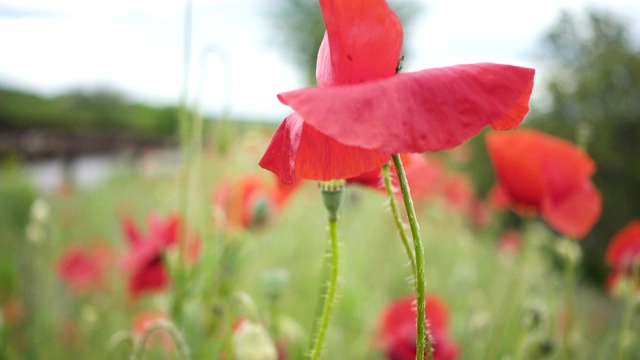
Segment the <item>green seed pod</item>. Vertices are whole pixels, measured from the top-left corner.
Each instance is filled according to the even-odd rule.
[[[343,202],[345,194],[346,181],[344,180],[339,180],[323,181],[319,182],[318,185],[322,195],[323,202],[325,206],[329,213],[329,220],[336,221],[338,217],[338,212]]]

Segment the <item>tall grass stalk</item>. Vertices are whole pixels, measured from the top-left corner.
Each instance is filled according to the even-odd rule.
[[[183,31],[183,57],[182,80],[179,101],[179,119],[180,142],[183,159],[183,166],[180,181],[180,188],[178,188],[180,213],[185,214],[188,207],[189,197],[188,193],[189,173],[189,160],[190,156],[189,145],[190,124],[191,120],[190,113],[187,105],[190,70],[191,49],[192,35],[192,0],[185,0]],[[173,271],[175,290],[175,295],[171,307],[171,315],[173,319],[177,321],[181,315],[183,292],[183,288],[185,281],[185,266],[184,257],[186,246],[185,231],[184,226],[181,226],[178,242],[179,253],[177,265]]]

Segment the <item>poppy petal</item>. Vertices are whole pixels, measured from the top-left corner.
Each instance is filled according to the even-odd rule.
[[[344,144],[391,153],[437,151],[454,147],[478,133],[484,126],[492,124],[502,129],[510,128],[520,123],[529,109],[525,105],[531,93],[534,70],[515,66],[481,63],[482,64],[461,65],[400,74],[380,80],[354,85],[319,88],[310,88],[284,93],[278,96],[281,102],[290,106],[304,118],[305,123]]]
[[[632,258],[640,256],[640,220],[636,220],[630,222],[621,230],[615,234],[608,246],[605,259],[606,259],[607,264],[613,267],[624,267]]]
[[[275,173],[284,184],[292,184],[299,178],[326,181],[334,179],[346,179],[376,168],[389,161],[389,154],[383,152],[344,145],[306,125],[298,114],[294,113],[287,118],[276,132],[260,162],[260,166]]]
[[[541,208],[545,193],[545,181],[536,161],[531,156],[532,149],[526,146],[517,138],[515,133],[505,133],[491,132],[486,135],[485,142],[497,177],[502,205],[513,204],[515,210],[521,214],[536,212]]]
[[[128,242],[132,246],[136,246],[142,242],[140,233],[133,219],[129,217],[123,218],[122,224],[123,232]]]
[[[348,1],[322,0],[320,3],[327,31],[319,51],[317,70],[318,86],[330,86],[344,84],[352,84],[392,76],[395,72],[399,60],[402,44],[402,28],[401,23],[396,14],[392,11],[384,0],[354,0]]]
[[[542,215],[552,228],[565,235],[575,239],[581,239],[590,231],[600,217],[602,200],[600,192],[595,187],[591,181],[587,179],[582,184],[575,187],[572,193],[564,198],[562,202],[554,204],[547,200],[543,206]]]
[[[292,184],[296,182],[295,170],[296,150],[300,141],[302,126],[302,119],[295,113],[288,116],[279,127],[273,136],[268,147],[259,163],[261,167],[273,172],[283,184]]]

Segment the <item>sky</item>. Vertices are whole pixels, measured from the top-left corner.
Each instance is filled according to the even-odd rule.
[[[109,88],[120,92],[132,100],[157,105],[176,104],[180,97],[183,75],[183,28],[184,0],[120,0],[100,1],[74,0],[0,0],[0,86],[10,86],[48,96],[79,88]],[[193,0],[192,58],[188,92],[191,105],[199,98],[207,114],[215,116],[227,111],[233,116],[276,121],[285,117],[291,111],[277,101],[276,94],[303,87],[303,78],[271,40],[273,32],[265,15],[277,0]],[[640,0],[548,0],[526,1],[502,0],[453,0],[441,1],[421,0],[425,5],[412,25],[411,57],[404,62],[403,71],[414,71],[426,68],[474,62],[496,62],[535,67],[534,55],[536,45],[542,35],[557,18],[561,9],[579,11],[587,6],[611,10],[636,23],[635,33],[639,34]]]

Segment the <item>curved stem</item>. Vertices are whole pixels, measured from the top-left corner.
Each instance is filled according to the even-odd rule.
[[[404,248],[411,265],[414,282],[415,284],[417,271],[416,262],[414,255],[414,251],[411,247],[405,229],[405,225],[402,220],[399,212],[398,207],[392,186],[389,163],[382,166],[382,170],[383,180],[388,198],[389,198],[389,204],[391,209],[395,224],[399,234]]]
[[[182,335],[174,325],[168,321],[164,320],[158,320],[148,327],[145,331],[137,346],[132,358],[136,360],[145,360],[146,344],[150,339],[152,334],[157,331],[164,331],[170,336],[174,343],[177,356],[179,360],[189,360],[190,358],[188,347]]]
[[[119,331],[113,335],[109,341],[107,349],[108,359],[115,358],[117,350],[124,345],[128,346],[133,351],[135,341],[132,333],[128,331]]]
[[[410,192],[409,186],[401,159],[398,154],[393,154],[392,157],[397,174],[412,234],[416,265],[416,277],[415,286],[417,313],[416,360],[423,360],[424,357],[425,347],[428,355],[428,360],[433,360],[431,341],[427,332],[425,314],[425,281],[424,258],[424,250],[421,238],[419,225],[417,219]]]
[[[192,35],[192,18],[193,12],[192,0],[185,0],[183,24],[183,55],[182,59],[183,65],[182,79],[179,102],[179,125],[180,143],[181,151],[185,159],[184,168],[180,177],[179,207],[182,215],[186,214],[189,207],[189,182],[191,157],[190,135],[192,131],[192,126],[191,122],[192,118],[187,104],[189,83]],[[186,239],[184,226],[180,226],[178,242],[179,255],[177,261],[176,268],[172,274],[174,284],[176,284],[176,290],[172,301],[171,310],[171,315],[174,320],[180,321],[182,314],[182,304],[184,296],[186,277],[185,255],[186,253]]]
[[[337,219],[333,218],[329,218],[329,223],[330,241],[331,255],[330,274],[322,312],[316,333],[317,334],[313,344],[311,355],[311,360],[316,360],[320,358],[324,338],[329,321],[334,301],[337,286],[338,272],[338,255],[337,224]]]

